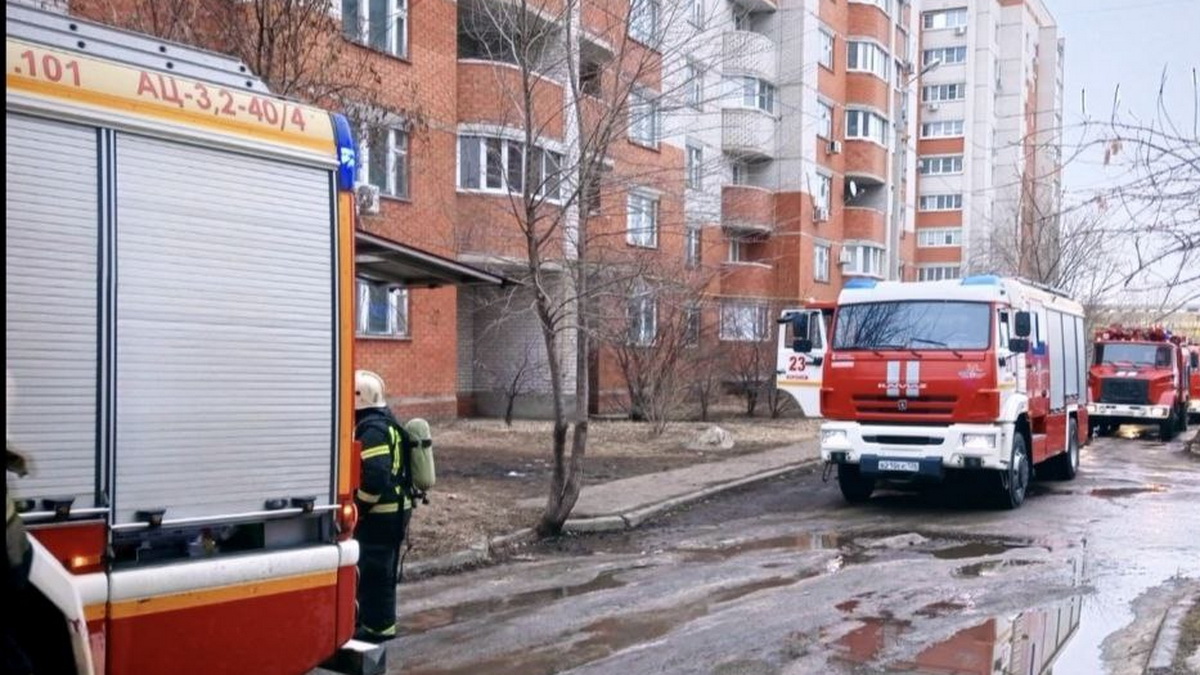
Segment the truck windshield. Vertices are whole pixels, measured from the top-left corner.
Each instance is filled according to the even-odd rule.
[[[941,350],[979,350],[988,348],[991,331],[991,312],[988,304],[975,302],[930,301],[897,301],[843,305],[838,308],[834,338],[834,348],[841,350],[900,349]]]
[[[1095,350],[1095,363],[1100,364],[1148,366],[1169,367],[1171,363],[1171,347],[1142,343],[1098,343]]]

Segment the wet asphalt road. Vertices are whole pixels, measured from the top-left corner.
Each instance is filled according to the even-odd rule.
[[[632,533],[570,538],[532,550],[508,564],[474,572],[401,585],[401,637],[389,646],[389,672],[413,675],[494,675],[690,673],[720,675],[903,672],[972,673],[1140,673],[1163,608],[1182,577],[1200,584],[1200,459],[1185,453],[1181,440],[1163,444],[1149,431],[1143,437],[1098,439],[1083,449],[1081,473],[1073,482],[1036,482],[1025,505],[1017,511],[992,511],[967,488],[926,495],[879,492],[867,506],[844,505],[835,483],[822,483],[819,471],[802,472],[700,504]]]

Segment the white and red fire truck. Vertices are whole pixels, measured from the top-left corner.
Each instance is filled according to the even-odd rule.
[[[828,306],[788,310],[780,321],[790,328],[780,331],[778,384],[794,395],[808,416],[825,418],[821,428],[821,457],[836,469],[842,493],[849,502],[866,501],[880,482],[912,487],[970,473],[987,477],[1002,506],[1013,509],[1022,503],[1034,472],[1071,480],[1078,469],[1080,444],[1086,441],[1085,340],[1081,305],[1057,291],[1020,280],[984,275],[955,280],[905,283],[857,279],[847,283],[830,315]]]
[[[9,482],[34,546],[30,580],[60,616],[79,674],[304,673],[334,654],[354,633],[357,544],[352,538],[357,461],[353,440],[354,144],[346,118],[273,96],[240,64],[224,57],[9,3],[6,20],[6,359],[17,388],[8,428],[17,447],[31,457],[32,475]],[[10,597],[6,611],[34,613]]]
[[[1092,364],[1089,371],[1089,402],[1090,432],[1107,435],[1122,424],[1157,425],[1162,439],[1168,440],[1187,428],[1190,395],[1189,384],[1192,358],[1188,353],[1183,336],[1175,336],[1161,327],[1131,327],[1115,325],[1096,331]]]
[[[1189,423],[1200,424],[1200,342],[1188,346],[1190,371],[1189,382],[1189,398],[1188,411]]]

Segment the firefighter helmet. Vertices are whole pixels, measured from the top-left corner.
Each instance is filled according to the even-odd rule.
[[[355,404],[356,410],[371,408],[386,408],[385,387],[383,379],[375,373],[363,370],[358,370],[355,375]]]

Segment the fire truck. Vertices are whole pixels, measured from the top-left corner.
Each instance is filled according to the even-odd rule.
[[[1168,440],[1187,428],[1192,359],[1181,336],[1175,336],[1161,327],[1130,327],[1115,325],[1096,331],[1092,364],[1089,371],[1089,398],[1088,409],[1091,422],[1090,433],[1110,434],[1121,424],[1158,425],[1161,440]]]
[[[851,279],[832,308],[815,306],[788,310],[781,318],[777,382],[794,395],[808,417],[822,417],[821,456],[836,473],[843,496],[850,502],[865,502],[880,484],[914,488],[956,477],[980,477],[988,482],[1001,507],[1020,507],[1033,475],[1072,479],[1079,467],[1079,447],[1087,438],[1085,338],[1081,305],[1057,290],[1020,280],[981,274],[957,280],[911,283]]]
[[[30,583],[59,624],[36,637],[72,645],[56,652],[82,674],[302,673],[348,647],[368,661],[382,650],[354,642],[357,543],[352,539],[357,462],[353,438],[354,141],[346,118],[275,96],[240,63],[221,56],[10,3],[6,18],[6,360],[17,389],[8,427],[14,444],[31,458],[31,476],[9,482],[33,549]],[[8,598],[8,610],[34,620],[36,603]]]
[[[1189,422],[1200,424],[1200,343],[1189,344],[1189,367],[1190,365],[1188,415]]]

